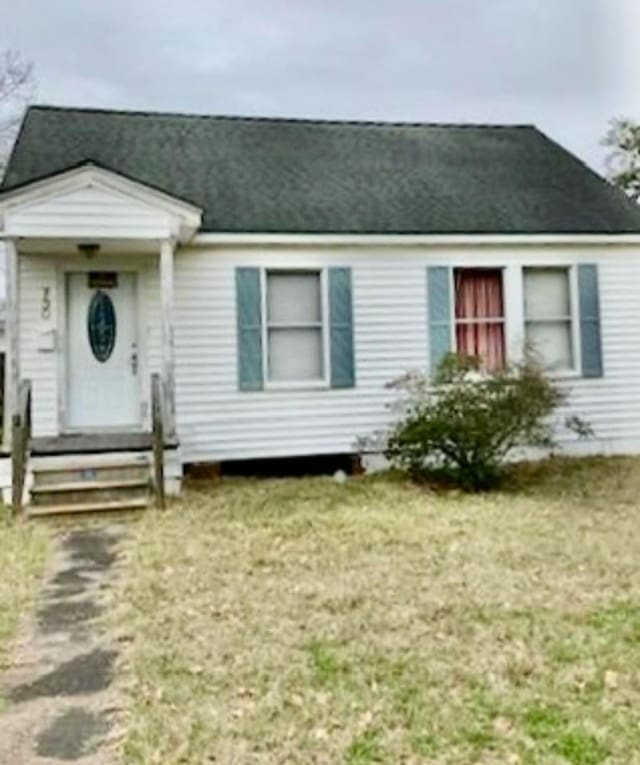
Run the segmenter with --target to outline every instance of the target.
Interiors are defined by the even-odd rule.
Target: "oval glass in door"
[[[108,293],[98,290],[93,296],[88,307],[87,322],[88,339],[93,355],[99,362],[104,363],[109,359],[115,347],[117,331],[116,312],[111,298]]]

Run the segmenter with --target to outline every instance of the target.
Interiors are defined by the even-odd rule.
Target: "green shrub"
[[[443,362],[434,381],[417,374],[409,374],[391,385],[403,391],[402,416],[387,438],[386,455],[392,465],[418,477],[436,472],[466,490],[477,491],[495,487],[500,481],[510,454],[519,447],[553,448],[553,429],[550,416],[565,399],[564,393],[534,365],[529,363],[508,366],[500,371],[482,372],[477,359],[450,355]]]

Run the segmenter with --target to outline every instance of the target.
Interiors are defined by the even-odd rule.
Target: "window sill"
[[[561,382],[566,381],[581,379],[582,376],[580,372],[576,370],[567,370],[563,371],[549,372],[544,373],[552,380]]]
[[[331,390],[330,384],[326,381],[300,382],[293,382],[271,383],[266,383],[264,387],[264,392],[296,392],[319,391],[326,391]]]

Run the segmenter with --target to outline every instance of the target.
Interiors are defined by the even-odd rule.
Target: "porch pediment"
[[[90,163],[29,184],[0,195],[0,230],[8,237],[82,239],[162,240],[172,238],[182,242],[188,241],[200,226],[203,211],[194,205],[114,172]]]

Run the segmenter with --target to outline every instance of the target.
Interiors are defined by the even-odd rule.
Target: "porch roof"
[[[203,211],[195,205],[147,184],[113,171],[88,160],[70,168],[26,181],[11,188],[0,188],[0,229],[6,236],[33,239],[66,239],[91,241],[112,240],[153,241],[173,239],[187,242],[200,227]]]

